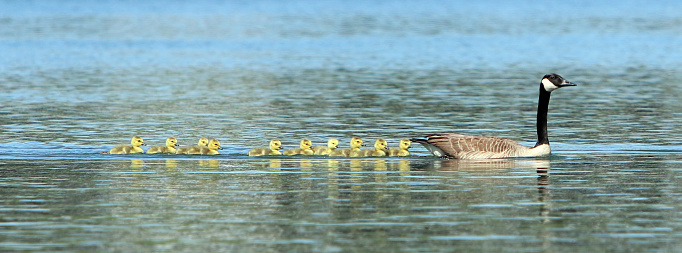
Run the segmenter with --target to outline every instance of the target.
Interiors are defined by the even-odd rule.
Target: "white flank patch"
[[[538,146],[531,148],[519,155],[519,157],[535,157],[546,156],[551,154],[551,149],[549,144],[543,144]]]
[[[556,85],[546,78],[544,78],[541,83],[543,84],[545,90],[549,92],[551,92],[555,90],[561,88],[557,86]]]

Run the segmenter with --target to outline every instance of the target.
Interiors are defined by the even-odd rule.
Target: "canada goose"
[[[315,155],[328,155],[338,148],[339,140],[334,138],[332,138],[328,140],[327,146],[319,146],[314,148],[313,150]]]
[[[362,150],[360,156],[366,156],[364,157],[375,156],[385,156],[387,155],[386,150],[387,152],[387,141],[381,138],[380,138],[376,140],[374,145],[374,149],[370,149]]]
[[[176,152],[176,148],[174,147],[178,146],[176,137],[170,137],[166,139],[166,145],[164,146],[154,146],[150,148],[147,150],[147,154],[154,154],[158,153],[175,154]]]
[[[191,148],[199,146],[207,146],[209,142],[210,141],[206,138],[202,138],[204,137],[200,138],[197,145],[189,146],[185,146],[177,148],[176,153],[177,154],[188,154],[188,152]]]
[[[360,147],[363,146],[363,141],[358,137],[352,137],[352,138],[350,142],[350,148],[341,149],[337,149],[332,152],[331,152],[329,156],[353,157],[358,157],[362,154],[361,153]]]
[[[411,153],[407,150],[412,147],[411,146],[411,141],[408,139],[402,139],[399,144],[399,148],[393,148],[389,149],[388,155],[391,156],[409,156],[410,154]]]
[[[220,142],[216,139],[212,139],[208,142],[208,146],[198,145],[192,146],[187,152],[187,154],[194,155],[216,155],[220,154],[218,150],[222,150],[223,149],[221,146]]]
[[[436,156],[445,158],[468,159],[504,158],[515,157],[531,157],[546,156],[551,154],[547,130],[547,115],[551,92],[565,86],[575,86],[577,85],[566,80],[558,74],[547,74],[541,80],[541,84],[539,90],[539,98],[537,116],[537,130],[538,140],[535,146],[531,148],[526,147],[512,140],[505,138],[485,136],[470,136],[452,133],[436,134],[430,135],[422,139],[411,139],[411,141],[420,143],[427,149]]]
[[[311,141],[307,139],[303,139],[300,143],[300,147],[284,151],[282,155],[312,155],[315,153],[314,152],[311,147],[312,147],[312,143]]]
[[[282,153],[278,150],[282,149],[280,140],[271,140],[269,144],[269,148],[255,148],[251,150],[246,154],[249,156],[254,156],[273,155],[282,155]]]
[[[144,142],[142,138],[137,136],[134,136],[131,140],[131,145],[122,145],[116,146],[109,151],[104,154],[135,154],[144,153],[144,150],[139,146],[145,146]]]

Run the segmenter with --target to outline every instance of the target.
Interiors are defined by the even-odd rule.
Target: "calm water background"
[[[0,8],[0,250],[89,251],[355,252],[522,251],[570,252],[583,251],[673,252],[682,247],[682,201],[681,126],[682,2],[678,1],[405,1],[217,1],[2,1]],[[554,92],[548,124],[554,153],[550,158],[473,161],[450,161],[431,158],[422,147],[413,145],[413,158],[343,159],[284,157],[251,158],[244,155],[250,147],[265,146],[270,138],[280,138],[291,149],[304,137],[322,145],[330,137],[340,138],[345,146],[354,134],[370,143],[380,136],[396,147],[398,139],[442,132],[503,136],[531,146],[535,140],[535,113],[539,78],[554,71],[579,85]],[[171,134],[188,146],[202,136],[221,139],[225,150],[216,157],[149,155],[106,156],[98,153],[129,140],[133,134],[144,137],[148,145],[159,145]]]

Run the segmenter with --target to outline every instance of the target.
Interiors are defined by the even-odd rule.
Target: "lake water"
[[[682,1],[442,1],[212,1],[18,1],[0,0],[0,251],[105,251],[128,252],[160,251],[223,252],[510,252],[675,252],[682,246],[682,105]],[[316,146],[335,136],[347,147],[351,136],[360,136],[370,145],[377,138],[386,138],[394,148],[400,139],[442,132],[508,137],[528,146],[535,144],[535,116],[539,78],[552,71],[579,85],[555,91],[550,105],[549,132],[554,154],[548,158],[465,161],[436,159],[415,143],[408,158],[249,157],[244,154],[252,147],[264,147],[271,138],[282,139],[285,148],[295,148],[301,138],[310,138]],[[195,144],[199,137],[219,138],[224,148],[219,156],[124,155],[118,156],[99,154],[118,144],[128,143],[133,134],[141,136],[149,146],[162,145],[167,136],[177,136],[181,145]]]

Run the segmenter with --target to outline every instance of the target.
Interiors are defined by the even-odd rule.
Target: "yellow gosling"
[[[202,138],[204,137],[200,138],[197,145],[180,147],[181,148],[177,148],[176,153],[177,154],[188,154],[189,150],[194,147],[201,146],[207,146],[209,142],[210,141],[206,138]]]
[[[361,155],[362,156],[367,156],[365,157],[374,156],[386,156],[387,154],[387,141],[381,138],[380,138],[376,140],[374,145],[374,149],[370,149],[362,150]]]
[[[350,142],[350,148],[344,149],[337,149],[332,152],[329,156],[350,157],[357,157],[361,156],[361,152],[360,147],[363,146],[363,141],[358,137],[353,137]]]
[[[300,141],[300,146],[301,147],[283,151],[283,155],[312,155],[315,153],[312,149],[312,143],[309,139],[304,139]]]
[[[212,139],[209,141],[207,146],[197,145],[191,147],[187,152],[187,154],[194,155],[216,155],[220,154],[218,150],[222,150],[221,143],[216,139]]]
[[[278,150],[282,149],[281,145],[281,141],[277,140],[271,140],[269,146],[269,148],[255,148],[251,150],[246,154],[249,156],[254,156],[273,155],[282,155],[282,153]]]
[[[147,150],[147,154],[155,154],[160,153],[171,154],[175,154],[176,152],[176,148],[174,147],[178,146],[176,137],[170,137],[166,139],[166,145],[164,146],[154,146]]]
[[[319,146],[314,148],[313,150],[315,155],[329,155],[335,150],[338,148],[339,140],[337,139],[332,138],[328,140],[327,146]]]
[[[410,153],[408,149],[411,148],[411,141],[408,139],[402,139],[399,144],[399,148],[393,148],[389,149],[388,155],[391,156],[410,156]]]
[[[137,136],[134,136],[131,140],[131,144],[130,146],[126,145],[122,145],[116,146],[109,151],[108,154],[135,154],[144,153],[144,150],[139,146],[145,146],[144,142],[142,138]]]

